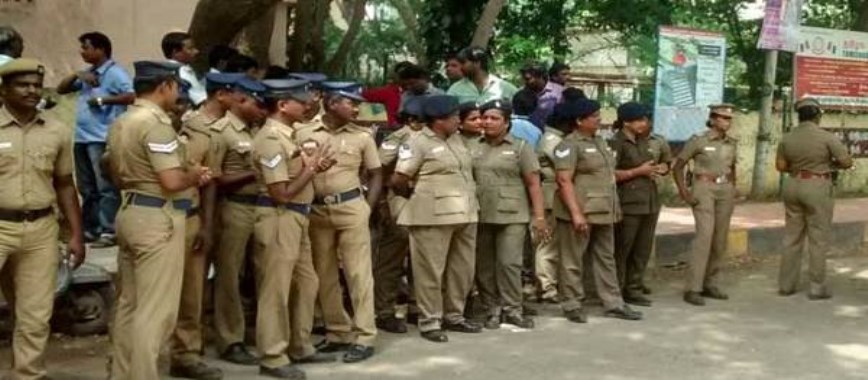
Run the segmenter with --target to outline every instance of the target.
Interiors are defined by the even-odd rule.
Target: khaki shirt
[[[0,185],[0,209],[15,210],[37,210],[51,207],[56,201],[56,194],[54,186],[54,179],[72,175],[73,171],[72,136],[72,129],[52,119],[46,118],[40,113],[29,125],[21,125],[3,106],[0,110]]]
[[[197,165],[205,167],[208,163],[208,154],[210,150],[211,138],[211,127],[219,118],[212,117],[200,111],[193,111],[184,121],[181,130],[178,132],[181,151],[185,166],[192,167]],[[193,207],[197,207],[200,203],[199,188],[190,188],[185,192],[193,202]]]
[[[292,182],[302,173],[303,165],[299,146],[294,139],[294,129],[270,117],[255,137],[253,143],[254,147],[253,160],[260,194],[269,196],[267,185],[284,182]],[[310,204],[315,196],[312,182],[306,185],[290,202],[299,204]]]
[[[181,194],[166,193],[159,184],[158,172],[183,167],[183,159],[180,155],[178,136],[172,128],[170,116],[154,102],[138,98],[133,105],[115,121],[109,131],[107,141],[107,152],[112,169],[120,182],[121,190],[133,191],[169,199],[182,198]]]
[[[845,145],[831,132],[821,129],[817,124],[810,122],[803,122],[796,128],[784,136],[778,147],[777,156],[787,161],[789,173],[797,173],[801,171],[807,171],[817,174],[831,173],[836,167],[835,163],[848,160],[850,155]]]
[[[707,131],[707,132],[695,135],[690,138],[678,155],[678,159],[685,161],[693,160],[693,173],[712,176],[722,176],[734,174],[732,171],[737,159],[737,141],[729,136],[719,136],[713,131]]]
[[[484,223],[505,224],[530,223],[530,205],[526,187],[523,178],[523,174],[539,172],[540,168],[538,159],[531,146],[524,140],[507,135],[501,144],[493,146],[483,138],[472,148],[471,153],[474,177],[477,185],[477,196],[480,207],[479,222]]]
[[[303,142],[311,139],[321,144],[328,144],[335,155],[337,162],[327,171],[316,175],[313,182],[316,195],[321,197],[350,191],[361,187],[360,169],[374,170],[381,167],[376,145],[372,136],[365,128],[350,123],[334,130],[331,129],[321,122],[318,126],[300,129],[296,131],[296,141]]]
[[[554,151],[554,164],[557,171],[574,170],[573,181],[575,196],[589,224],[612,224],[618,222],[621,218],[620,202],[617,195],[614,170],[615,166],[615,159],[612,151],[604,139],[598,136],[588,137],[577,132],[573,132],[564,138]],[[555,203],[554,213],[557,218],[563,220],[571,221],[571,214],[559,197]]]
[[[405,126],[387,136],[380,146],[378,152],[381,163],[385,166],[393,166],[397,161],[399,148],[419,135],[425,129],[415,130],[409,126]],[[390,189],[386,196],[389,207],[390,214],[393,220],[397,220],[401,211],[406,204],[407,198],[395,195]]]
[[[398,218],[398,224],[407,226],[420,225],[441,225],[475,223],[478,221],[478,212],[479,208],[476,196],[476,186],[473,178],[470,154],[459,136],[455,133],[445,140],[426,127],[415,139],[399,148],[399,159],[394,171],[409,177],[415,184],[414,192]]]
[[[537,154],[539,158],[545,209],[550,211],[553,207],[557,188],[555,167],[554,166],[554,154],[555,148],[563,141],[564,133],[556,128],[546,127],[537,149]]]
[[[253,147],[253,134],[244,122],[231,112],[227,112],[225,116],[210,127],[212,134],[209,156],[209,166],[215,178],[224,174],[231,174],[253,170],[251,158]],[[256,182],[251,182],[238,189],[234,194],[255,195],[259,193]]]
[[[622,129],[617,132],[610,144],[615,154],[617,170],[627,170],[639,167],[646,162],[652,161],[656,164],[669,163],[672,159],[671,151],[667,142],[663,137],[655,135],[644,137],[632,137]],[[658,192],[658,184],[652,178],[645,176],[639,176],[618,184],[618,194],[624,214],[639,215],[653,214],[659,212],[661,205]]]

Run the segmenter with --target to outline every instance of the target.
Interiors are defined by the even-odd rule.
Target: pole
[[[772,112],[778,54],[778,50],[767,50],[765,60],[762,93],[758,131],[756,145],[755,163],[753,171],[751,195],[754,199],[761,197],[765,194],[765,189],[770,153],[771,131],[774,124],[774,120]]]

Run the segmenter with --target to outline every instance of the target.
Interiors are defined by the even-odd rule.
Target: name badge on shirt
[[[398,155],[399,159],[404,160],[409,159],[413,157],[412,150],[407,146],[402,146],[399,148]]]
[[[440,146],[433,148],[431,151],[431,153],[438,153],[443,151],[446,149],[442,146]]]
[[[246,141],[239,141],[237,145],[238,147],[247,148],[251,146],[251,143]]]
[[[387,150],[394,150],[398,148],[397,144],[386,142],[384,142],[381,146],[382,149]]]
[[[716,151],[717,150],[716,147],[712,146],[705,146],[703,150],[705,151],[712,152]]]
[[[12,142],[0,142],[0,149],[8,149],[12,148]]]
[[[509,150],[505,151],[504,152],[503,150],[502,155],[515,155],[515,151]]]
[[[586,153],[596,153],[597,151],[597,149],[595,148],[585,148],[584,151]]]

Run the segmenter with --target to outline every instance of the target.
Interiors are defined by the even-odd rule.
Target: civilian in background
[[[541,130],[545,128],[546,121],[553,111],[555,105],[562,101],[562,94],[564,87],[557,83],[548,80],[547,74],[545,68],[538,64],[530,64],[521,69],[521,74],[525,84],[524,89],[530,91],[536,95],[537,99],[537,104],[536,108],[530,115],[530,121]]]
[[[70,75],[63,79],[56,89],[59,94],[78,92],[74,152],[76,182],[82,199],[84,234],[87,241],[94,242],[94,247],[106,247],[115,245],[115,218],[119,205],[119,192],[103,173],[100,162],[106,147],[106,138],[110,127],[117,117],[126,111],[126,106],[133,103],[135,99],[132,81],[126,70],[111,59],[112,53],[112,44],[107,36],[98,32],[91,32],[79,36],[81,58],[91,66],[84,70]]]
[[[447,55],[445,61],[445,72],[446,76],[450,82],[450,85],[464,78],[464,75],[462,71],[462,65],[456,53],[452,53]]]
[[[199,53],[192,38],[189,34],[182,32],[172,32],[165,35],[161,42],[161,47],[165,58],[181,65],[179,75],[181,79],[190,83],[189,97],[193,105],[197,107],[207,98],[207,94],[204,85],[197,75],[191,65]]]
[[[489,72],[489,55],[485,49],[477,47],[468,47],[458,53],[458,58],[462,65],[462,71],[465,77],[452,85],[447,93],[452,96],[457,97],[460,103],[471,102],[482,104],[493,100],[512,99],[518,90],[514,85]]]
[[[14,28],[7,26],[0,26],[0,67],[16,58],[20,58],[24,48],[23,43],[23,39],[19,33]]]
[[[252,78],[259,80],[264,76],[264,72],[260,68],[258,61],[254,58],[250,56],[242,54],[237,54],[229,59],[227,63],[225,72],[230,73],[240,73],[245,74]]]
[[[531,114],[537,107],[537,97],[533,92],[527,89],[523,89],[516,94],[512,99],[512,115],[510,123],[511,125],[509,130],[511,135],[517,138],[522,139],[529,143],[534,150],[537,147],[542,134],[542,129],[534,125],[529,118]]]
[[[571,68],[567,65],[563,63],[559,62],[554,62],[549,70],[549,80],[562,86],[566,86],[569,76]]]
[[[399,113],[403,111],[408,101],[412,98],[433,95],[441,95],[445,93],[431,84],[429,71],[418,65],[409,65],[404,67],[398,75],[400,85],[402,89],[401,101]]]
[[[386,109],[388,121],[388,129],[396,129],[401,127],[398,121],[398,115],[402,102],[402,96],[403,90],[401,84],[400,74],[404,69],[414,65],[411,62],[406,61],[396,64],[393,74],[392,81],[381,87],[366,89],[362,92],[362,96],[369,102],[384,104]]]
[[[239,52],[235,49],[226,45],[217,45],[212,47],[208,54],[209,72],[216,73],[220,73],[226,71],[226,66],[231,58],[239,54]]]

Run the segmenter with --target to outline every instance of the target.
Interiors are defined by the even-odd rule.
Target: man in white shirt
[[[21,36],[14,28],[5,25],[0,27],[0,66],[4,65],[12,60],[20,57],[23,51],[23,40]]]
[[[207,93],[203,84],[192,67],[191,64],[199,53],[190,35],[183,32],[170,32],[164,36],[161,43],[161,47],[165,58],[181,65],[179,72],[181,79],[190,83],[189,96],[194,106],[199,106],[207,97]]]

